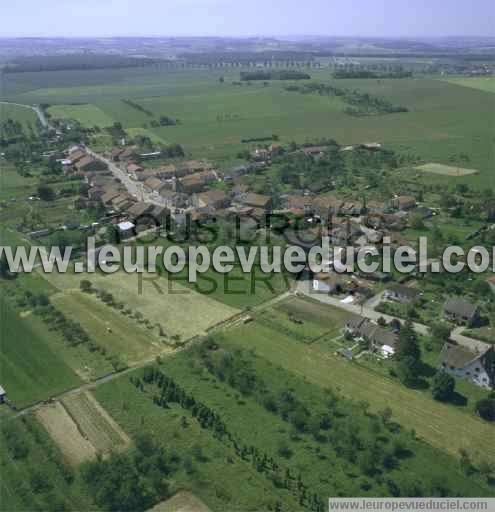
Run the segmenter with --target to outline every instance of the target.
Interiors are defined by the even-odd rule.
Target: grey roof
[[[387,287],[387,291],[392,292],[400,296],[405,297],[409,299],[415,299],[421,295],[421,291],[404,285],[398,284],[394,284],[394,285]]]
[[[450,314],[463,317],[472,318],[476,313],[479,307],[463,299],[459,298],[451,298],[446,301],[443,307],[444,311]]]
[[[481,357],[481,354],[476,353],[463,346],[455,345],[447,343],[443,347],[440,356],[440,360],[441,364],[457,369],[461,369],[463,368],[473,361]]]

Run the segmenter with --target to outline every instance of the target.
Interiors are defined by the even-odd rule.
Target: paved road
[[[144,189],[143,184],[132,179],[129,176],[125,171],[121,169],[113,162],[109,159],[95,152],[89,148],[86,148],[87,153],[104,162],[112,173],[115,178],[119,179],[126,188],[128,192],[139,200],[157,204],[156,201],[151,200],[148,193]]]
[[[51,128],[43,112],[39,106],[35,105],[29,105],[16,103],[12,102],[0,101],[0,104],[11,105],[27,108],[33,110],[37,115],[39,120],[43,127],[47,128]]]
[[[379,318],[383,318],[388,322],[398,319],[401,323],[405,323],[402,319],[381,313],[374,310],[377,304],[375,300],[371,299],[362,305],[344,303],[339,299],[330,295],[314,293],[312,290],[310,281],[299,281],[297,285],[297,292],[310,297],[318,301],[346,311],[350,313],[360,315],[376,322]],[[457,343],[470,349],[476,351],[483,352],[491,346],[486,343],[462,335],[463,328],[458,328],[453,331],[450,338]],[[430,331],[428,326],[418,323],[412,323],[416,332],[423,335],[429,335]]]

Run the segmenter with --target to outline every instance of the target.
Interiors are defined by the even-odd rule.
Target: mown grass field
[[[95,289],[101,289],[110,293],[127,307],[142,314],[143,319],[147,319],[154,325],[161,324],[168,337],[178,336],[184,340],[203,333],[212,326],[238,313],[237,310],[170,280],[157,274],[149,275],[127,274],[122,271],[109,275],[97,273],[91,275],[70,273],[61,274],[57,273],[45,274],[46,278],[64,294],[78,290],[82,279],[86,279],[90,281]],[[77,307],[72,314],[79,319],[84,327],[84,316],[90,314],[100,316],[99,322],[107,323],[107,306],[101,302],[99,312],[94,307],[92,313],[88,313],[84,307]],[[131,343],[136,331],[130,330],[128,336]],[[84,306],[80,301],[78,306]]]
[[[64,360],[58,351],[54,350],[52,342],[53,335],[39,319],[32,316],[16,312],[4,298],[0,297],[1,338],[0,349],[0,383],[6,390],[10,400],[20,407],[48,398],[69,388],[75,387],[82,382]],[[0,289],[0,296],[4,292]]]
[[[248,350],[252,349],[262,357],[322,388],[330,387],[353,399],[367,401],[374,411],[390,407],[393,411],[393,418],[405,428],[412,429],[429,444],[450,454],[457,456],[460,449],[465,449],[479,457],[495,457],[495,448],[490,440],[494,434],[493,426],[477,418],[469,411],[436,402],[427,393],[405,388],[397,382],[334,355],[334,347],[321,344],[305,344],[282,332],[276,326],[272,329],[265,323],[256,321],[246,325],[240,326],[224,334],[224,338],[230,343]]]
[[[240,143],[240,138],[279,135],[283,143],[326,137],[334,138],[342,144],[378,141],[400,152],[415,154],[425,161],[449,164],[452,157],[465,152],[471,161],[466,166],[480,171],[480,175],[463,178],[474,186],[495,185],[492,169],[495,161],[492,135],[495,130],[495,121],[492,114],[495,103],[495,97],[486,91],[432,79],[376,80],[331,80],[328,70],[311,71],[312,79],[382,97],[395,104],[406,106],[410,111],[405,113],[357,118],[345,115],[340,99],[284,91],[285,83],[273,82],[267,87],[260,83],[235,87],[231,82],[239,79],[239,74],[230,70],[198,71],[173,71],[154,67],[135,70],[103,70],[80,72],[25,73],[6,77],[2,96],[20,101],[68,105],[75,102],[93,105],[110,118],[122,123],[125,128],[148,130],[161,140],[182,143],[190,156],[220,159],[234,155],[246,145]],[[143,129],[153,118],[123,103],[121,99],[131,99],[154,114],[154,120],[163,115],[180,118],[182,125]],[[224,76],[226,82],[219,84],[220,76]],[[85,111],[81,122],[88,122]],[[94,125],[101,118],[95,115]]]
[[[443,81],[464,87],[468,87],[484,91],[489,92],[495,93],[495,77],[453,77],[449,78],[443,79]]]

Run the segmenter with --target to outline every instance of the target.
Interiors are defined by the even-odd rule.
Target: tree
[[[416,362],[414,363],[419,363],[421,358],[421,353],[420,348],[416,334],[413,327],[412,322],[408,321],[401,330],[399,334],[398,349],[397,347],[396,357],[399,361],[406,358],[411,358]]]
[[[223,84],[225,81],[224,77],[222,75],[219,79],[219,83]]]
[[[487,421],[495,422],[495,394],[492,394],[490,397],[482,399],[477,402],[475,406],[476,413],[482,418]]]
[[[410,356],[407,356],[400,360],[397,366],[397,374],[400,380],[405,386],[410,387],[414,386],[417,381],[417,366],[418,368],[417,360]]]
[[[434,399],[440,401],[447,401],[451,399],[454,393],[455,387],[455,379],[450,375],[443,371],[438,371],[433,380],[432,394]]]
[[[92,283],[88,280],[81,280],[80,285],[80,289],[83,293],[84,292],[88,293],[92,291]]]
[[[415,230],[421,230],[425,228],[424,223],[422,217],[418,214],[412,214],[409,221],[411,228]]]
[[[46,185],[40,185],[37,190],[39,196],[41,200],[46,201],[52,201],[55,199],[56,195],[54,190],[50,187]]]
[[[442,323],[436,323],[431,326],[430,331],[433,343],[443,344],[449,340],[450,334],[451,329],[448,324]]]

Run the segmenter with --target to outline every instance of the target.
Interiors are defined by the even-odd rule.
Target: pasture
[[[305,344],[281,331],[276,325],[271,329],[266,323],[257,321],[225,332],[224,337],[230,344],[249,350],[254,350],[258,355],[296,375],[303,377],[323,389],[330,387],[355,400],[363,400],[368,402],[373,411],[391,407],[395,420],[406,428],[415,430],[417,434],[429,444],[456,457],[461,449],[466,449],[477,457],[495,457],[495,447],[489,442],[493,435],[493,427],[472,415],[470,411],[464,410],[434,401],[428,393],[409,389],[402,386],[397,382],[382,376],[355,363],[349,362],[334,354],[334,347],[327,343]],[[321,329],[321,334],[325,333],[325,329]],[[331,315],[332,308],[327,308]]]
[[[81,383],[80,379],[71,369],[53,343],[54,336],[42,322],[41,320],[28,312],[19,313],[9,304],[5,298],[0,297],[1,340],[0,349],[0,366],[1,384],[6,390],[9,398],[18,407],[23,407],[38,401],[46,399],[69,388],[75,387]],[[5,292],[2,288],[0,295]]]
[[[418,166],[417,165],[416,169],[426,173],[437,174],[437,175],[453,177],[462,177],[474,175],[479,174],[478,170],[454,166],[445,165],[436,163],[430,163]]]
[[[55,105],[49,108],[48,112],[53,118],[62,119],[74,119],[80,122],[83,127],[94,127],[92,126],[106,127],[111,126],[114,122],[112,118],[95,105],[88,104],[74,105]]]
[[[70,108],[74,102],[92,105],[111,119],[121,122],[126,129],[144,129],[160,140],[182,144],[190,156],[226,160],[248,146],[240,143],[241,138],[278,135],[282,143],[303,142],[324,137],[334,138],[343,145],[375,140],[401,153],[413,154],[425,161],[449,164],[453,156],[464,153],[470,158],[467,167],[481,170],[480,174],[465,177],[471,185],[481,187],[492,183],[492,171],[495,160],[492,138],[495,127],[492,111],[495,105],[495,97],[484,91],[432,79],[376,80],[332,80],[328,70],[311,70],[313,80],[374,95],[410,109],[407,113],[361,117],[351,117],[344,112],[344,105],[338,98],[285,91],[287,83],[275,82],[236,86],[231,83],[239,80],[239,74],[230,70],[168,70],[158,67],[133,70],[111,70],[9,74],[3,89],[3,97],[27,103],[45,102]],[[180,119],[181,125],[150,128],[150,121],[164,115]],[[153,113],[153,117],[124,103],[122,99],[130,99]],[[100,114],[89,124],[97,124]],[[84,115],[79,120],[88,123]],[[224,83],[218,81],[223,75]]]

